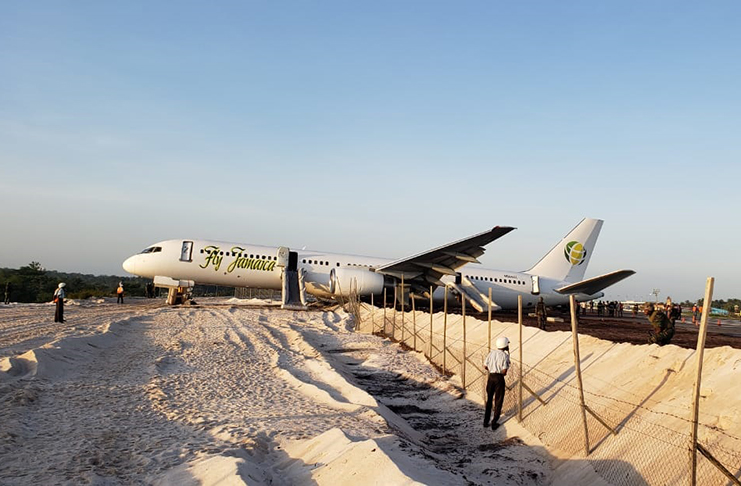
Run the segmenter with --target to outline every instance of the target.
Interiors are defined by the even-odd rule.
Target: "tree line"
[[[75,273],[67,273],[44,269],[39,262],[34,261],[17,269],[0,268],[0,293],[4,293],[7,283],[10,283],[10,301],[24,303],[41,303],[51,301],[55,290],[60,282],[64,282],[67,298],[74,299],[86,299],[92,297],[108,297],[115,296],[119,282],[122,282],[127,296],[145,296],[145,288],[150,279],[139,277],[125,277],[109,275],[94,275]]]

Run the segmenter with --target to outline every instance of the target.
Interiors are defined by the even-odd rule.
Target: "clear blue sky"
[[[716,276],[716,298],[741,297],[741,265],[738,257],[741,168],[741,2],[724,2],[434,2],[430,1],[318,2],[154,2],[42,1],[0,3],[0,266],[16,268],[33,260],[52,270],[122,275],[121,261],[155,241],[173,238],[208,238],[392,257],[409,255],[502,224],[519,228],[490,246],[483,261],[487,267],[526,270],[586,215],[606,220],[587,277],[628,267],[638,274],[608,290],[608,297],[646,299],[654,287],[677,300],[701,298],[707,276]]]

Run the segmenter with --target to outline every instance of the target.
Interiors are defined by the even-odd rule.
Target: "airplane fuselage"
[[[142,252],[127,259],[123,265],[127,272],[148,278],[163,276],[179,281],[191,281],[199,284],[270,289],[281,289],[283,268],[280,264],[278,247],[205,240],[167,240],[152,245]],[[517,308],[517,297],[522,296],[524,307],[534,307],[540,296],[548,306],[567,304],[569,300],[568,295],[557,294],[554,289],[564,286],[564,282],[536,276],[526,272],[503,271],[483,268],[476,264],[467,264],[459,269],[460,276],[468,279],[482,295],[488,296],[491,289],[491,300],[503,309]],[[304,271],[306,291],[316,297],[325,298],[333,296],[330,286],[330,271],[334,268],[348,268],[371,272],[374,268],[390,263],[390,259],[306,250],[295,250],[296,268]],[[584,301],[601,297],[603,292],[592,295],[576,294],[577,301]],[[434,300],[440,302],[444,299],[444,287],[437,287],[433,293]],[[444,284],[455,282],[457,276],[447,275],[440,279]],[[448,299],[454,299],[451,292]]]

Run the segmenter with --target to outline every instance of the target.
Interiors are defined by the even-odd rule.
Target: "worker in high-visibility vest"
[[[119,285],[117,289],[117,303],[122,304],[124,303],[124,289],[122,283],[123,282],[119,282]]]

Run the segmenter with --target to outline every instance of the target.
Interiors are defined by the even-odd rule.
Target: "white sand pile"
[[[23,356],[5,357],[0,376],[0,484],[92,483],[97,484],[343,484],[460,484],[467,481],[477,484],[547,484],[550,476],[547,454],[526,445],[534,441],[523,429],[521,438],[508,438],[504,428],[495,434],[481,427],[481,407],[461,398],[460,390],[419,357],[377,337],[349,332],[346,314],[283,311],[279,309],[222,305],[167,309],[147,303],[83,305],[73,310],[66,326],[47,326],[47,310],[17,309],[2,315],[2,329],[13,329],[13,319],[34,336],[32,342],[48,342]],[[0,351],[17,350],[27,341],[13,339],[8,346],[0,340]],[[70,331],[77,319],[87,331]]]
[[[643,482],[650,484],[674,484],[688,481],[690,468],[689,455],[692,397],[696,371],[696,351],[672,346],[618,344],[582,335],[579,339],[582,371],[586,404],[618,432],[613,436],[592,417],[588,416],[591,453],[584,463],[584,434],[574,364],[573,340],[570,332],[546,332],[527,326],[523,330],[524,381],[548,404],[542,406],[525,390],[524,426],[546,444],[556,466],[567,460],[552,478],[559,484],[583,484],[589,468],[616,485]],[[705,350],[701,392],[699,441],[738,477],[741,457],[741,350],[723,347]],[[466,323],[468,366],[469,399],[481,403],[483,378],[473,365],[482,363],[487,349],[488,323],[469,318]],[[448,317],[447,342],[452,349],[447,356],[448,367],[460,375],[463,329],[461,316],[453,315]],[[517,324],[495,322],[492,328],[492,343],[500,336],[509,336],[512,359],[520,355]],[[724,478],[706,459],[699,457],[699,478],[709,484],[723,484]],[[415,318],[418,325],[418,349],[428,350],[429,314],[420,314]],[[442,313],[434,315],[433,340],[435,348],[442,349],[444,319]],[[388,312],[386,330],[401,339],[401,316]],[[362,328],[369,329],[375,321],[376,331],[382,327],[382,313],[377,310],[371,318],[370,312],[364,313]],[[510,417],[516,413],[516,387],[506,396],[505,409]],[[410,330],[414,317],[408,313],[405,317],[405,344],[413,346]],[[517,366],[507,377],[508,384],[513,384],[517,377]],[[442,354],[433,352],[433,360],[442,366]]]
[[[13,306],[1,309],[0,324],[0,484],[436,484],[671,484],[685,480],[688,452],[683,447],[694,376],[694,352],[672,346],[634,346],[581,337],[581,352],[587,403],[619,431],[613,438],[591,420],[592,455],[583,456],[581,420],[574,402],[573,353],[569,334],[525,328],[526,382],[548,402],[543,407],[528,396],[523,426],[513,419],[515,390],[507,392],[505,424],[496,431],[482,429],[481,393],[463,393],[461,376],[444,377],[422,356],[376,336],[352,332],[345,313],[284,311],[257,301],[255,307],[204,298],[196,307],[167,308],[159,302],[130,300],[126,305],[84,302],[69,311],[67,324],[53,324],[47,306]],[[741,352],[727,347],[707,350],[704,372],[700,440],[726,459],[738,457],[741,421],[739,416]],[[486,324],[469,321],[467,330],[471,363],[481,359],[485,350]],[[512,340],[513,358],[519,353],[515,327],[497,322],[493,338],[507,334]],[[449,321],[449,339],[460,342],[460,325]]]

